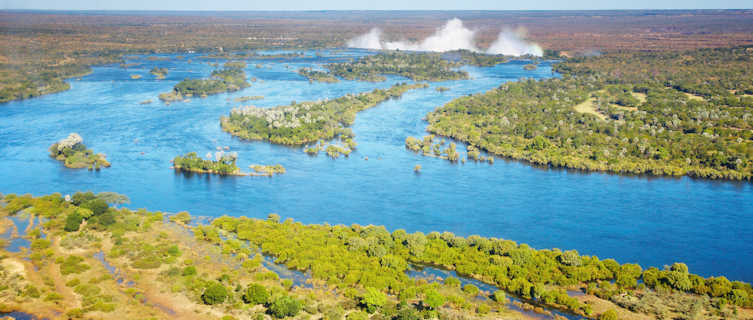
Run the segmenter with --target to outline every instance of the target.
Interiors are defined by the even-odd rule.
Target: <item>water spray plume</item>
[[[463,49],[478,52],[482,51],[475,44],[474,40],[476,31],[465,27],[460,19],[454,18],[449,21],[430,36],[418,42],[404,41],[406,40],[389,42],[382,40],[382,31],[375,27],[367,33],[349,40],[347,46],[353,48],[380,50],[398,50],[443,52]],[[485,52],[491,54],[501,54],[518,56],[525,55],[542,56],[543,50],[539,45],[525,40],[525,29],[521,28],[514,31],[506,29],[501,32],[496,39]]]

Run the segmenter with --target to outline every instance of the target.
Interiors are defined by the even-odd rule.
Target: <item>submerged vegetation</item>
[[[232,61],[224,64],[222,69],[212,71],[210,79],[186,79],[176,84],[171,92],[160,94],[159,99],[167,102],[184,99],[184,97],[190,97],[194,96],[205,97],[209,95],[225,92],[233,92],[250,86],[250,84],[246,79],[246,74],[244,69],[247,65],[243,62]]]
[[[110,167],[110,163],[106,160],[106,156],[103,154],[95,154],[92,150],[87,148],[83,143],[81,136],[76,133],[71,133],[68,137],[53,144],[49,147],[50,157],[63,162],[66,167],[71,168],[89,168],[89,170],[100,170],[101,167]]]
[[[187,211],[165,218],[165,213],[112,207],[128,200],[119,194],[86,192],[63,197],[59,193],[41,197],[6,195],[0,208],[0,221],[5,223],[8,215],[24,216],[31,221],[28,234],[31,245],[17,254],[0,249],[0,303],[4,310],[19,310],[46,317],[62,313],[71,318],[95,316],[104,319],[141,318],[184,318],[200,315],[214,319],[228,319],[304,317],[335,319],[390,319],[515,318],[521,315],[507,307],[507,294],[524,299],[514,304],[524,309],[547,313],[541,306],[557,308],[589,318],[607,319],[615,314],[638,318],[674,318],[678,316],[717,319],[749,315],[753,302],[753,290],[749,284],[720,277],[704,278],[693,274],[680,262],[661,270],[582,255],[575,251],[539,250],[507,240],[474,236],[463,238],[448,232],[411,233],[374,226],[306,225],[272,214],[266,219],[219,217],[207,225],[188,225],[193,218]],[[493,293],[451,277],[431,281],[407,276],[412,265],[435,265],[501,288]],[[266,268],[259,251],[291,269],[309,272],[310,278],[304,287]],[[584,295],[568,296],[566,289],[583,287]]]
[[[278,144],[299,145],[316,142],[320,140],[328,140],[346,134],[353,137],[348,128],[353,122],[357,112],[370,108],[388,99],[399,97],[406,91],[418,88],[426,88],[427,84],[397,84],[388,89],[376,89],[370,92],[357,94],[350,94],[336,99],[311,102],[293,103],[288,106],[280,106],[272,108],[261,108],[250,106],[233,109],[228,117],[221,117],[221,125],[223,130],[235,136],[248,140],[263,140]]]
[[[168,72],[168,70],[167,68],[163,68],[155,67],[150,70],[150,73],[156,77],[158,79],[164,79],[166,76]]]
[[[225,175],[243,175],[236,163],[238,157],[236,152],[225,153],[224,151],[219,151],[212,155],[211,153],[207,153],[207,159],[203,159],[197,156],[197,152],[191,152],[181,156],[177,156],[172,160],[174,169],[179,171]]]
[[[486,93],[456,99],[428,115],[428,131],[460,140],[495,154],[547,166],[639,174],[688,176],[716,179],[749,180],[753,179],[753,98],[748,95],[753,89],[749,80],[753,75],[753,51],[748,48],[708,49],[677,53],[630,53],[571,59],[558,65],[556,69],[563,74],[563,79],[534,80],[506,83]]]

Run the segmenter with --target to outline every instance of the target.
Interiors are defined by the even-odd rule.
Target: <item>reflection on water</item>
[[[386,87],[408,80],[395,76],[382,83],[346,81],[330,84],[310,82],[296,73],[298,67],[320,67],[326,63],[373,53],[361,50],[307,51],[305,58],[248,60],[247,75],[260,80],[240,91],[164,105],[157,98],[159,93],[170,91],[181,79],[207,77],[215,67],[196,55],[186,55],[186,59],[152,61],[140,56],[127,57],[126,62],[140,65],[126,69],[113,65],[96,67],[92,74],[71,82],[71,91],[0,105],[0,193],[69,194],[79,190],[112,191],[129,195],[132,207],[175,212],[187,210],[194,215],[218,216],[228,214],[263,218],[272,212],[306,223],[384,225],[391,230],[401,228],[411,232],[450,231],[463,236],[475,234],[514,240],[538,248],[576,249],[581,253],[649,266],[664,266],[679,260],[688,264],[690,271],[707,276],[724,275],[731,279],[753,281],[749,267],[753,262],[753,184],[702,181],[685,178],[651,178],[535,168],[517,161],[457,164],[408,152],[404,146],[405,137],[426,135],[425,114],[457,97],[491,90],[504,82],[526,77],[541,79],[553,76],[549,62],[543,62],[535,72],[522,70],[527,61],[514,61],[489,68],[463,67],[473,79],[435,83],[360,113],[352,127],[358,147],[348,158],[309,157],[300,149],[236,139],[221,130],[218,119],[240,104],[233,101],[240,96],[265,96],[262,100],[242,103],[266,107],[329,98]],[[173,157],[193,151],[203,154],[224,145],[239,153],[239,167],[247,168],[249,164],[282,164],[288,172],[272,178],[228,177],[177,174],[170,168]],[[49,145],[75,131],[93,151],[105,153],[113,166],[97,172],[65,168],[46,154]],[[170,69],[166,79],[158,80],[148,71],[155,66]],[[412,172],[416,164],[422,167],[420,176]],[[436,86],[448,87],[449,91],[437,93]],[[130,74],[142,74],[142,79],[131,79]],[[139,103],[151,99],[151,105]]]

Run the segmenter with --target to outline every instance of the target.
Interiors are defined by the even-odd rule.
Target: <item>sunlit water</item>
[[[386,87],[406,79],[394,77],[383,83],[344,81],[334,84],[311,83],[294,72],[301,66],[319,67],[330,60],[361,56],[366,51],[333,51],[288,61],[248,61],[247,74],[260,80],[245,90],[165,106],[156,98],[183,78],[207,77],[214,68],[196,55],[165,61],[150,61],[142,57],[132,57],[128,62],[141,64],[127,69],[114,65],[94,68],[93,74],[70,81],[72,89],[62,93],[0,105],[0,192],[44,194],[55,192],[72,193],[78,190],[113,191],[128,195],[132,201],[130,207],[174,212],[184,210],[199,215],[217,216],[225,214],[263,217],[272,212],[306,223],[374,224],[411,231],[450,231],[460,235],[476,234],[514,240],[538,248],[576,249],[582,253],[658,267],[677,261],[686,262],[692,271],[706,276],[725,275],[732,279],[753,281],[753,191],[749,183],[715,182],[689,179],[651,178],[535,168],[521,162],[497,160],[493,165],[478,163],[455,164],[405,151],[405,137],[425,135],[424,114],[459,96],[482,92],[522,77],[544,78],[554,76],[547,62],[533,72],[521,69],[528,62],[512,62],[489,68],[466,68],[474,79],[431,84],[430,88],[407,92],[401,99],[388,101],[359,114],[353,127],[359,147],[349,158],[331,159],[323,154],[311,158],[300,149],[239,140],[220,130],[219,117],[240,104],[232,101],[235,97],[263,95],[265,100],[244,102],[263,107],[328,98]],[[239,165],[247,172],[249,164],[283,164],[288,173],[274,177],[225,177],[177,174],[169,168],[172,157],[193,151],[202,155],[224,145],[240,154]],[[64,168],[60,163],[48,157],[47,147],[72,132],[80,133],[90,148],[106,154],[113,167],[97,172]],[[157,80],[147,72],[156,65],[170,70],[166,80]],[[438,94],[435,86],[447,86],[452,90]],[[423,168],[419,175],[412,171],[417,163]],[[133,74],[143,75],[139,80],[130,79]],[[151,98],[152,104],[139,104]]]

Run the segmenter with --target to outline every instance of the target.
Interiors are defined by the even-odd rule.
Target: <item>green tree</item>
[[[67,232],[71,232],[78,231],[80,225],[83,220],[83,218],[78,212],[74,211],[73,213],[69,214],[66,218],[64,229]]]
[[[368,287],[365,292],[361,298],[361,303],[366,309],[370,313],[374,313],[386,303],[387,299],[385,294],[379,290],[372,287]]]
[[[266,304],[269,299],[269,293],[265,287],[259,284],[252,284],[248,286],[243,297],[244,302],[255,305],[260,304]]]
[[[201,297],[203,302],[208,305],[212,305],[219,304],[225,301],[227,297],[227,290],[224,286],[217,282],[213,282],[208,286],[206,287],[204,292]]]
[[[423,301],[425,306],[433,310],[435,310],[445,304],[446,298],[434,289],[430,289],[425,293],[425,297]]]
[[[302,307],[301,302],[287,295],[284,295],[279,297],[272,302],[269,307],[269,311],[274,317],[280,318],[291,317],[297,315],[300,311]]]

